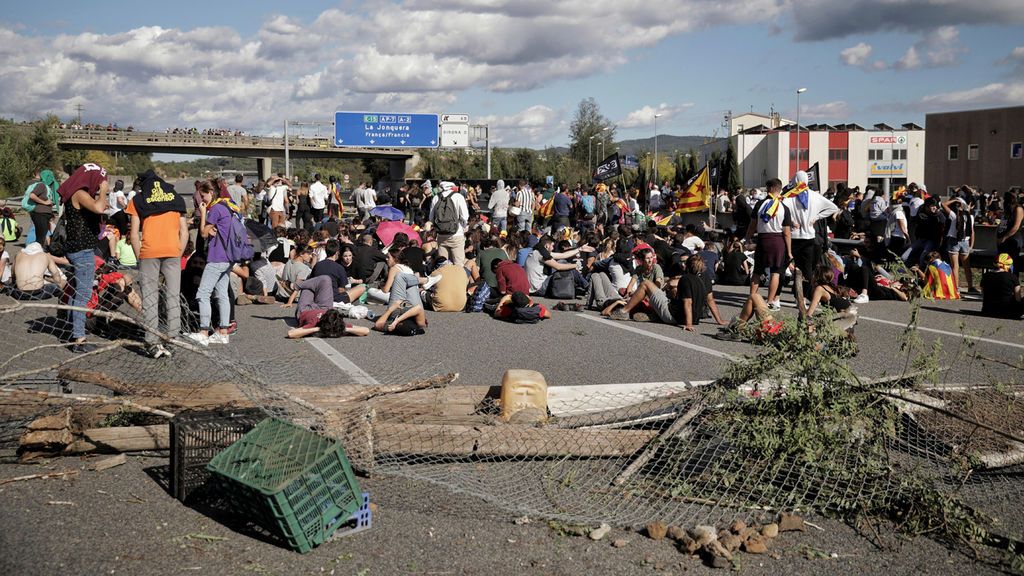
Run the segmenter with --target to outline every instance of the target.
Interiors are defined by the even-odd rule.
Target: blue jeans
[[[531,212],[529,213],[521,213],[517,218],[518,230],[529,230],[532,228],[533,220],[533,213]]]
[[[212,333],[211,325],[212,310],[210,300],[211,295],[215,290],[218,303],[219,320],[222,328],[228,328],[230,321],[230,303],[228,291],[229,275],[232,265],[226,262],[208,262],[205,266],[197,293],[200,316],[200,329]]]
[[[498,228],[501,232],[507,230],[507,217],[498,217],[496,216],[492,218],[492,225]]]
[[[75,290],[71,305],[77,307],[85,308],[91,298],[95,276],[95,264],[94,251],[89,249],[65,255],[73,266]],[[79,311],[70,311],[72,322],[72,341],[85,337],[86,313]]]

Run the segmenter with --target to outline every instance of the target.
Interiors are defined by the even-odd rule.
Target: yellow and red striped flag
[[[709,172],[709,166],[706,164],[702,170],[687,183],[687,188],[676,202],[676,213],[680,214],[690,212],[694,212],[706,210],[710,207],[711,191]]]

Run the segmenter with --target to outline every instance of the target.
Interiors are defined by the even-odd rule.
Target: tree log
[[[153,425],[151,426],[140,426],[97,428],[83,431],[82,436],[88,443],[95,445],[97,451],[110,452],[126,452],[169,449],[170,445],[169,436],[169,427],[165,425]]]

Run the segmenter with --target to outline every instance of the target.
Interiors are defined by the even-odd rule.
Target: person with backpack
[[[432,201],[427,219],[433,223],[438,235],[438,255],[444,257],[457,266],[464,267],[466,262],[465,249],[465,233],[468,227],[469,212],[466,200],[459,192],[454,183],[447,181],[440,182],[441,193],[435,196]]]
[[[58,190],[59,184],[53,171],[48,169],[40,171],[26,189],[22,201],[22,208],[29,213],[35,233],[35,240],[41,244],[45,251],[49,252],[49,239],[47,235],[51,218],[55,215],[55,208],[60,201]]]
[[[199,234],[207,241],[207,260],[196,296],[199,305],[200,319],[199,331],[187,336],[201,346],[229,343],[230,317],[229,275],[234,263],[252,260],[253,250],[238,207],[228,198],[218,198],[207,204],[199,204],[200,218]],[[212,309],[210,297],[215,291],[218,302],[218,317],[221,325],[215,332],[211,326]]]
[[[153,358],[170,357],[171,353],[161,342],[157,330],[159,319],[159,306],[162,293],[165,306],[167,322],[167,334],[174,338],[181,331],[180,308],[181,257],[189,239],[188,228],[185,216],[186,209],[184,199],[176,193],[173,186],[157,176],[152,169],[141,175],[142,183],[141,191],[128,204],[124,212],[131,218],[130,238],[132,247],[139,258],[140,282],[144,323],[147,328],[144,336],[147,354]],[[164,280],[162,287],[160,281],[161,274]]]

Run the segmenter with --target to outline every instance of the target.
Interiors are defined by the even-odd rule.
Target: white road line
[[[379,385],[379,382],[369,374],[363,370],[341,353],[319,338],[306,338],[305,341],[350,377],[351,377],[354,383],[370,385]]]
[[[614,321],[587,315],[579,312],[577,316],[593,321],[601,323],[663,341],[671,344],[687,348],[721,358],[733,361],[736,357],[719,351],[694,344],[689,343],[631,326],[621,321]]]
[[[917,329],[921,331],[934,333],[948,336],[956,338],[964,338],[981,342],[1024,349],[1024,345],[1012,342],[1002,341],[989,338],[951,332],[933,328],[923,327],[919,325]],[[899,322],[864,316],[858,316],[862,320],[867,320],[884,324],[901,327],[906,327],[907,322]]]

